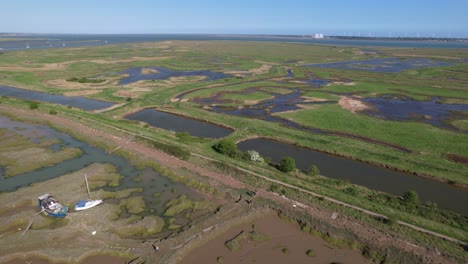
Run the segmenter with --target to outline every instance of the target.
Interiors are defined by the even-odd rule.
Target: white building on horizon
[[[312,37],[316,39],[323,39],[324,37],[323,33],[315,33]]]

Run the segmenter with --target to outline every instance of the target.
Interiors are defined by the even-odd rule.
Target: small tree
[[[316,165],[312,165],[308,172],[310,175],[314,176],[318,176],[320,174],[320,170],[319,169]]]
[[[228,139],[225,139],[221,141],[213,146],[213,149],[218,152],[222,154],[224,154],[230,157],[237,157],[238,155],[238,151],[237,146],[233,141]]]
[[[282,159],[277,166],[277,170],[278,169],[281,171],[288,173],[294,170],[295,170],[296,166],[295,164],[295,160],[289,157],[286,157]]]
[[[420,203],[419,196],[416,191],[412,190],[409,190],[403,194],[403,199],[406,203],[415,205]]]

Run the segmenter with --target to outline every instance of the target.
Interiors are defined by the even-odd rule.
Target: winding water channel
[[[91,99],[79,96],[70,96],[70,97],[59,95],[55,95],[47,93],[29,90],[8,86],[0,85],[0,95],[29,100],[37,101],[42,102],[53,103],[75,107],[86,110],[94,110],[105,109],[115,104],[113,103],[99,100]]]
[[[122,176],[119,186],[115,187],[105,187],[104,189],[111,191],[116,191],[131,188],[143,188],[142,196],[146,202],[146,211],[142,215],[149,214],[149,209],[153,210],[153,213],[157,214],[163,217],[166,202],[177,197],[181,194],[187,194],[190,199],[199,199],[203,197],[192,189],[182,184],[174,182],[151,169],[147,168],[140,170],[133,166],[125,159],[118,155],[106,153],[102,148],[95,147],[76,139],[69,135],[55,130],[45,125],[32,124],[15,121],[0,115],[0,128],[9,130],[13,132],[24,136],[33,142],[39,142],[50,139],[59,139],[60,143],[56,146],[52,146],[51,149],[60,148],[77,148],[81,149],[82,153],[79,157],[73,158],[52,166],[43,168],[33,171],[9,177],[0,178],[0,192],[12,192],[19,188],[58,177],[68,173],[80,170],[94,163],[111,164],[116,168],[116,172]],[[184,224],[189,220],[176,216],[179,224]],[[153,196],[156,192],[161,194],[157,197]],[[49,191],[53,193],[54,189]]]

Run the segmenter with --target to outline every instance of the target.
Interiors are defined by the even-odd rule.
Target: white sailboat
[[[86,174],[85,175],[85,179],[88,195],[88,199],[86,200],[81,200],[76,203],[75,206],[74,210],[77,211],[79,211],[89,209],[98,205],[102,203],[103,201],[99,199],[100,200],[91,200],[90,198],[90,194],[89,187]]]
[[[29,42],[27,42],[26,45],[26,49],[29,49],[30,47]]]
[[[63,42],[62,45],[64,48],[66,46],[65,42]]]

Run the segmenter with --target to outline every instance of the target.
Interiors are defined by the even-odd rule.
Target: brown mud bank
[[[97,255],[88,257],[81,261],[75,263],[84,264],[126,264],[130,262],[132,258],[115,256],[105,255]],[[33,256],[27,257],[16,258],[6,262],[3,264],[22,264],[26,263],[35,264],[65,264],[70,262],[53,262],[45,258]]]
[[[262,263],[330,263],[336,262],[347,263],[371,263],[369,259],[364,258],[358,250],[345,249],[341,249],[317,237],[300,230],[299,224],[280,219],[274,211],[270,211],[255,219],[241,225],[235,226],[199,247],[190,252],[180,263],[186,264],[193,263],[216,263],[222,260],[222,263],[251,263],[255,262]],[[255,234],[254,238],[235,241],[236,237],[241,232]],[[238,244],[238,248],[228,248],[228,241],[234,241]]]

